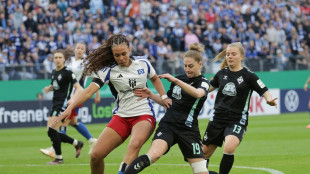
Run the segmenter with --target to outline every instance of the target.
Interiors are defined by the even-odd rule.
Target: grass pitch
[[[250,117],[248,129],[241,144],[235,153],[235,162],[230,174],[269,174],[294,173],[303,174],[310,173],[310,129],[305,128],[310,122],[308,113],[294,113],[292,114],[286,114],[270,116],[264,116]],[[73,137],[84,141],[85,145],[79,158],[75,158],[75,150],[72,145],[62,144],[62,150],[65,164],[56,166],[47,166],[46,163],[52,160],[41,154],[38,149],[51,146],[45,127],[31,128],[7,129],[0,130],[0,174],[7,174],[83,174],[90,173],[88,150],[88,142],[72,127],[68,128],[68,134]],[[147,168],[141,173],[152,174],[192,174],[190,166],[183,161],[183,157],[177,145],[154,164]],[[111,153],[106,159],[105,174],[116,174],[125,152],[128,141],[127,141]],[[218,166],[222,156],[222,148],[218,148],[210,160],[210,170],[218,171]],[[88,124],[87,128],[97,138],[106,124]],[[205,119],[199,121],[201,132],[203,134],[209,121]],[[143,147],[140,154],[146,153],[151,143],[150,139]]]

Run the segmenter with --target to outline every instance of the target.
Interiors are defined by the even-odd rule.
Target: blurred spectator
[[[98,48],[111,34],[121,33],[132,38],[131,48],[145,56],[152,57],[152,64],[156,64],[162,60],[167,64],[171,65],[172,60],[181,66],[182,59],[177,59],[187,48],[188,44],[199,41],[205,45],[205,57],[211,58],[225,47],[228,43],[241,41],[246,47],[248,54],[247,58],[257,64],[253,70],[278,70],[287,69],[291,70],[308,68],[308,60],[306,56],[309,52],[310,40],[310,5],[305,1],[252,1],[248,0],[226,1],[213,1],[201,0],[197,1],[185,0],[177,0],[173,1],[165,0],[89,0],[37,0],[33,1],[8,0],[0,2],[0,46],[3,56],[3,60],[6,64],[6,79],[15,79],[24,78],[14,75],[14,71],[21,70],[20,66],[26,62],[29,55],[34,66],[33,71],[27,66],[28,72],[36,74],[32,77],[42,78],[42,67],[38,69],[53,50],[70,48],[77,42],[82,41],[87,43],[90,50]],[[173,52],[164,59],[160,59],[158,54],[164,46],[169,49],[171,45]],[[12,69],[14,60],[18,63],[18,68]],[[37,54],[39,58],[39,64],[34,62]],[[158,49],[160,40],[164,44]],[[213,65],[206,62],[207,67]],[[2,80],[4,76],[2,72]]]

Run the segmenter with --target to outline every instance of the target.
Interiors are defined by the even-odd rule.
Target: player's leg
[[[309,116],[310,114],[310,100],[309,98],[308,108]],[[310,124],[306,127],[309,129],[310,129]]]
[[[230,171],[233,165],[234,161],[234,153],[240,142],[238,138],[236,136],[232,135],[229,135],[225,137],[225,142],[223,152],[223,156],[220,165],[220,170],[219,170],[221,174],[228,174]]]
[[[187,158],[187,160],[192,168],[193,173],[196,174],[208,174],[208,171],[206,167],[206,160],[203,158]]]
[[[48,124],[47,122],[48,128],[48,132],[47,130],[48,135],[50,138],[52,142],[52,145],[55,150],[56,155],[55,156],[55,160],[52,161],[46,164],[59,164],[63,163],[63,159],[61,151],[61,139],[57,131],[57,128],[59,128],[61,124],[61,123],[54,125],[55,122],[58,117],[56,116],[52,116],[48,118]]]
[[[178,130],[174,130],[175,134],[178,136],[177,141],[179,147],[183,155],[185,161],[189,162],[190,165],[194,174],[208,174],[208,171],[206,165],[206,161],[204,158],[203,149],[202,151],[201,137],[199,132],[190,131],[186,131],[181,129],[176,129]]]
[[[129,165],[124,173],[127,174],[133,174],[138,173],[159,159],[163,154],[167,153],[172,145],[175,144],[173,133],[167,128],[163,127],[158,127],[154,136],[153,141],[151,147],[148,151],[147,154],[141,156],[137,158]]]
[[[203,147],[202,147],[205,160],[206,160],[206,164],[207,168],[208,168],[211,156],[212,156],[218,146],[221,147],[223,143],[225,127],[223,127],[219,128],[214,121],[210,121],[203,137],[203,142],[202,140]]]
[[[61,142],[72,144],[75,148],[76,149],[76,153],[75,157],[78,158],[81,152],[82,147],[83,149],[84,143],[81,141],[76,140],[78,139],[74,139],[67,135],[68,134],[60,133],[59,131],[60,139],[61,137]],[[72,120],[67,119],[69,120],[67,120],[64,122],[63,122],[62,126],[65,127],[66,127],[70,124],[68,123]]]
[[[92,152],[91,153],[91,159],[90,163],[91,167],[91,173],[94,174],[100,174],[104,173],[104,159],[110,152],[121,144],[123,143],[123,139],[116,131],[109,127],[106,127],[103,131],[99,137],[97,142],[94,147]]]
[[[234,153],[236,149],[242,140],[243,136],[244,135],[246,130],[245,126],[241,125],[237,123],[238,124],[233,124],[227,127],[225,130],[224,134],[225,138],[225,142],[223,150],[223,156],[220,164],[220,168],[219,173],[224,174],[228,174],[230,171],[233,165],[234,161]]]
[[[75,115],[71,120],[69,124],[74,127],[77,131],[87,139],[89,143],[89,150],[88,154],[90,155],[93,148],[97,141],[97,139],[92,137],[92,136],[85,125],[81,122],[79,122],[78,123],[77,118]]]
[[[153,141],[151,147],[147,153],[147,154],[140,156],[137,158],[129,165],[124,173],[125,174],[135,174],[140,172],[144,169],[149,166],[153,163],[157,161],[161,156],[166,153],[168,149],[168,145],[167,142],[161,139],[157,139]]]
[[[127,149],[127,151],[120,166],[119,172],[117,173],[121,174],[125,171],[127,164],[130,164],[133,160],[137,158],[140,150],[142,146],[148,139],[151,135],[155,127],[155,121],[154,117],[150,116],[141,116],[137,117],[130,122],[133,126],[131,132],[131,136]]]

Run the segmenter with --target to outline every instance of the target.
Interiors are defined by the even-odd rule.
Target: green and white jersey
[[[218,92],[215,100],[215,104],[214,109],[215,109],[214,116],[210,117],[210,121],[216,120],[223,121],[240,121],[240,124],[244,125],[248,125],[248,113],[250,102],[250,100],[253,90],[257,92],[261,97],[268,89],[260,79],[252,72],[248,69],[244,68],[239,71],[235,72],[230,71],[227,67],[217,72],[214,78],[210,83],[213,87],[218,88]]]
[[[172,104],[163,117],[160,122],[160,125],[167,123],[172,124],[177,127],[183,130],[188,130],[199,131],[198,124],[198,120],[197,118],[201,110],[208,95],[209,85],[209,81],[202,75],[193,78],[189,78],[185,75],[180,75],[176,77],[182,81],[196,88],[202,88],[205,92],[205,96],[199,98],[195,98],[188,94],[177,85],[172,82],[169,90],[167,94],[172,100]]]

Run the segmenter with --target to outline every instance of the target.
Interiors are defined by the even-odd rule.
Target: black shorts
[[[241,142],[246,131],[246,126],[242,125],[238,122],[228,122],[210,121],[205,132],[203,139],[203,144],[207,145],[212,144],[216,145],[220,147],[221,147],[226,136],[231,135],[235,135],[240,141]]]
[[[162,126],[160,124],[154,135],[153,141],[157,139],[160,139],[166,141],[168,145],[168,149],[165,153],[166,155],[170,149],[173,145],[178,144],[179,147],[184,157],[184,160],[187,161],[186,159],[189,158],[204,158],[202,148],[202,144],[201,137],[199,132],[189,131],[179,129],[170,125],[166,125]]]
[[[65,109],[60,105],[56,105],[55,107],[54,104],[50,112],[49,117],[55,116],[59,116],[63,113]]]

